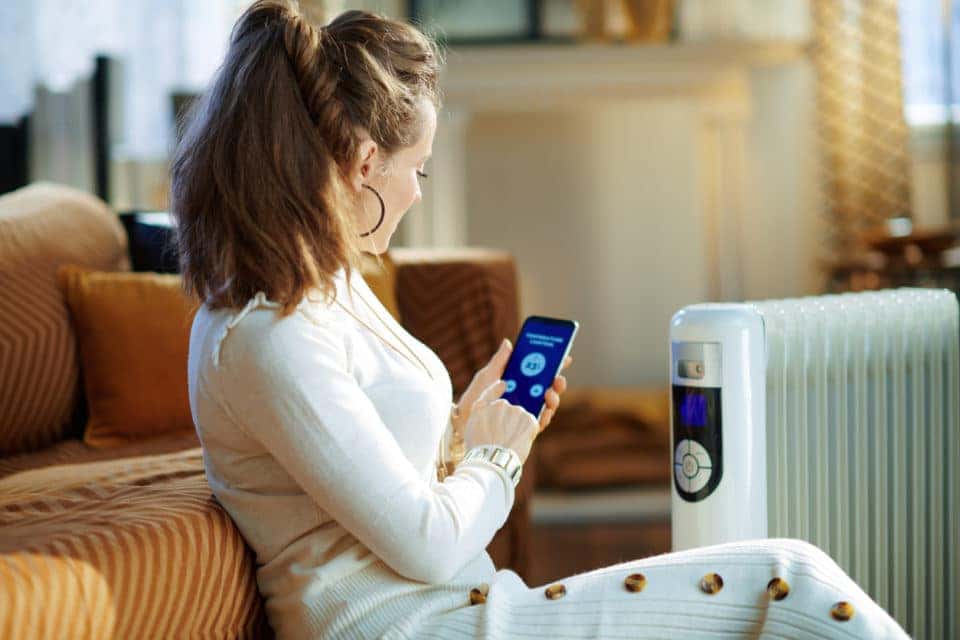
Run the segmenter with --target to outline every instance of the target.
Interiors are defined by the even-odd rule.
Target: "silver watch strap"
[[[465,453],[461,461],[463,463],[473,460],[481,460],[495,465],[503,469],[511,480],[515,488],[518,484],[522,473],[522,464],[517,453],[510,448],[493,445],[479,445],[473,447]]]

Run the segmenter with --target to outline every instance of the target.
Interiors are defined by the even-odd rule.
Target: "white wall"
[[[820,188],[816,126],[815,79],[811,63],[802,61],[791,65],[753,71],[752,83],[754,113],[748,130],[747,149],[752,197],[747,204],[747,223],[744,227],[744,253],[745,299],[779,298],[820,293],[824,282],[815,262],[825,249],[821,240],[825,221]]]
[[[520,274],[522,315],[541,314],[575,318],[582,326],[574,351],[576,364],[569,372],[570,384],[616,386],[664,384],[668,354],[668,328],[671,315],[684,305],[708,300],[708,262],[705,254],[704,207],[698,187],[703,167],[698,166],[699,120],[691,102],[664,100],[605,105],[577,112],[519,115],[475,115],[468,126],[468,244],[507,248],[516,258]],[[817,229],[813,82],[808,64],[804,62],[753,73],[754,112],[747,131],[748,197],[742,213],[741,239],[745,297],[751,299],[805,294],[818,290],[813,260]]]

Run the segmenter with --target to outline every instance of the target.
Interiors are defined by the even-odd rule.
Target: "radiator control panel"
[[[697,502],[709,496],[718,485],[722,474],[722,428],[721,388],[691,387],[674,384],[673,389],[673,403],[674,481],[680,497],[689,502]]]
[[[671,405],[674,485],[679,496],[684,502],[695,503],[708,498],[719,485],[723,469],[723,438],[721,400],[723,384],[723,345],[717,342],[675,341],[672,346],[672,400]]]

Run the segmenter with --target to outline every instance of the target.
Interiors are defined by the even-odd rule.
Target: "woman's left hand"
[[[469,417],[471,408],[484,390],[498,380],[502,378],[507,362],[512,351],[512,346],[509,340],[504,340],[501,346],[486,365],[477,371],[470,383],[462,395],[458,404],[459,412],[458,424],[465,425]],[[559,406],[560,396],[567,388],[566,378],[562,375],[557,375],[551,387],[544,394],[545,406],[541,414],[539,423],[541,432],[549,425]],[[572,361],[572,356],[568,356],[561,367],[561,371],[567,368]]]

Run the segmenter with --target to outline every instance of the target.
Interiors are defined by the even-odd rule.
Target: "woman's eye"
[[[418,170],[416,173],[418,174],[416,175],[422,178],[427,178],[429,177],[428,174],[427,174],[422,171]]]

